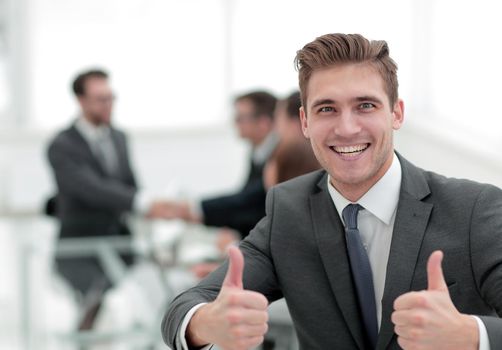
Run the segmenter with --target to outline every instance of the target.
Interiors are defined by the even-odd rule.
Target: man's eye
[[[319,112],[332,112],[334,110],[333,107],[325,106],[326,107],[321,107],[319,110]]]
[[[360,104],[359,108],[362,109],[371,109],[375,107],[376,106],[372,103],[367,102]]]

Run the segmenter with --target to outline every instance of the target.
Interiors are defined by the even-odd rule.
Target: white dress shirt
[[[104,124],[100,125],[95,125],[88,121],[85,117],[81,116],[77,120],[75,124],[76,128],[89,145],[94,155],[102,162],[102,155],[104,156],[106,161],[114,164],[108,165],[102,164],[105,168],[105,169],[118,166],[118,159],[117,152],[113,144],[113,141],[111,137],[111,131],[109,126]]]
[[[387,265],[391,244],[396,212],[398,204],[401,185],[402,172],[400,163],[395,153],[391,166],[381,179],[362,196],[357,203],[365,209],[359,211],[358,218],[358,226],[363,244],[367,251],[371,266],[375,291],[375,297],[378,326],[380,329],[382,310],[382,301],[385,283]],[[332,185],[328,175],[328,189],[339,216],[343,222],[342,210],[352,202],[343,197]],[[188,350],[185,335],[188,324],[195,311],[205,304],[198,304],[188,312],[183,321],[179,334],[179,340],[184,350]],[[480,338],[479,350],[490,350],[486,327],[478,317],[472,316],[477,320]],[[204,350],[211,349],[208,345]]]

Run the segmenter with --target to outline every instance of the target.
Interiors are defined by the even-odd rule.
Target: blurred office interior
[[[232,99],[236,94],[262,88],[284,97],[298,86],[293,61],[296,51],[317,36],[330,32],[360,33],[372,39],[384,39],[389,43],[391,55],[399,65],[400,95],[405,101],[405,126],[395,134],[396,149],[415,164],[443,174],[502,186],[502,116],[498,106],[502,67],[500,2],[484,0],[361,0],[357,1],[289,0],[0,0],[0,349],[161,349],[160,320],[166,301],[194,281],[181,270],[198,259],[211,258],[215,253],[210,241],[215,238],[201,228],[179,222],[163,222],[132,217],[133,242],[84,242],[79,245],[57,245],[57,221],[42,214],[45,202],[57,190],[46,157],[47,144],[57,131],[69,125],[76,116],[77,106],[69,86],[77,71],[98,66],[108,70],[116,97],[113,123],[129,134],[132,161],[142,187],[180,199],[198,198],[238,188],[247,171],[247,146],[238,136],[233,126]],[[119,287],[109,298],[108,312],[101,320],[101,332],[74,333],[76,307],[72,291],[54,275],[53,264],[55,255],[96,254],[107,261]],[[135,271],[126,275],[114,261],[113,252],[130,249],[143,258]],[[145,277],[153,284],[148,290],[140,288]]]

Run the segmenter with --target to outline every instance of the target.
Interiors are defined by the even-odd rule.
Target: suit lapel
[[[427,182],[422,171],[410,164],[398,154],[402,169],[402,178],[401,191],[395,221],[389,257],[387,267],[385,286],[382,302],[382,321],[377,345],[377,349],[385,349],[394,335],[394,327],[391,321],[391,315],[393,311],[393,304],[396,298],[410,290],[419,252],[432,209],[433,205],[422,201],[430,192]]]
[[[362,327],[362,320],[358,306],[355,289],[353,284],[346,247],[344,229],[335,207],[329,195],[327,187],[327,175],[324,175],[318,185],[322,190],[310,196],[311,210],[314,226],[314,230],[320,254],[330,285],[344,318],[355,341],[360,349],[365,349],[365,339]]]
[[[95,167],[98,168],[101,173],[104,174],[106,173],[105,170],[102,165],[96,157],[91,148],[89,144],[84,138],[74,125],[72,125],[70,129],[72,136],[76,142],[80,145],[80,147],[88,156],[93,162]]]

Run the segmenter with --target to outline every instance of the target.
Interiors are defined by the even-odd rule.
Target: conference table
[[[71,349],[73,344],[75,349],[92,344],[107,344],[107,349],[127,349],[151,347],[161,342],[159,329],[160,319],[166,304],[176,294],[196,283],[195,278],[188,268],[196,262],[216,258],[217,252],[213,245],[214,233],[200,226],[189,225],[179,222],[153,221],[135,217],[129,218],[134,233],[133,237],[98,237],[57,239],[58,223],[52,218],[34,215],[21,215],[0,218],[0,340],[0,348],[19,349]],[[70,287],[59,277],[54,268],[54,261],[55,257],[69,257],[96,256],[114,287],[109,291],[110,297],[105,300],[103,313],[106,320],[99,320],[97,330],[85,332],[76,332],[78,320],[78,301]],[[148,310],[135,310],[136,314],[131,314],[131,306],[126,307],[130,314],[119,313],[111,320],[109,314],[117,313],[118,301],[125,302],[135,301],[134,305],[140,304],[143,299],[149,300],[150,305],[142,304]],[[119,254],[131,251],[135,257],[135,263],[132,268],[125,266]],[[154,317],[148,320],[137,313],[151,312],[156,307]],[[109,345],[123,343],[129,346]],[[124,322],[129,317],[130,322]]]
[[[197,279],[189,269],[195,264],[206,261],[215,261],[221,258],[215,243],[217,230],[176,221],[149,220],[139,217],[131,217],[129,221],[134,233],[131,237],[99,237],[58,239],[58,222],[52,218],[35,215],[0,217],[0,332],[0,348],[19,349],[99,349],[120,350],[143,349],[167,349],[160,337],[160,322],[167,305],[177,294],[197,283]],[[76,331],[79,317],[78,301],[70,287],[59,277],[54,268],[54,257],[96,256],[114,286],[106,294],[98,318],[92,331]],[[292,325],[284,302],[277,302],[270,307],[271,333],[277,350],[297,348]],[[136,256],[133,267],[126,267],[119,254],[131,252]]]

